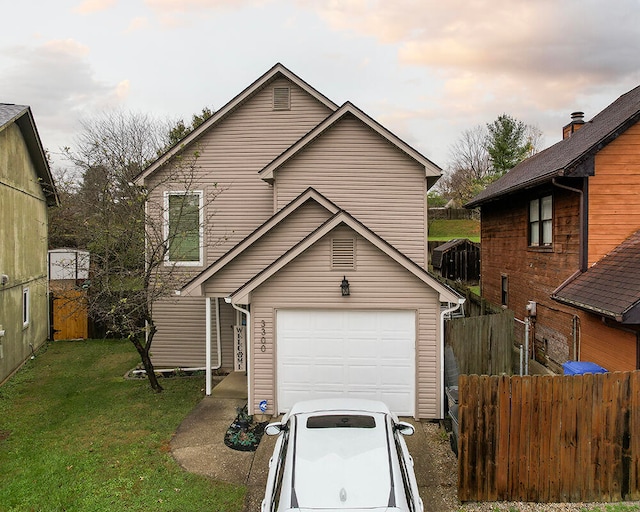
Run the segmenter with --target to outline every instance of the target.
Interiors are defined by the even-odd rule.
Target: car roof
[[[390,414],[390,410],[384,403],[380,401],[352,398],[328,398],[324,399],[319,399],[297,402],[289,412],[289,416],[303,413],[308,414],[321,412],[324,413],[332,411],[341,411],[364,412],[373,413]]]

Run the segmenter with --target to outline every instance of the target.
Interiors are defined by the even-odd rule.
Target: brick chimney
[[[563,139],[569,138],[571,135],[581,128],[584,124],[584,112],[578,111],[571,113],[571,122],[563,127]]]

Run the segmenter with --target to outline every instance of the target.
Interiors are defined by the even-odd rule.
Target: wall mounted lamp
[[[341,293],[343,297],[345,296],[349,296],[350,294],[349,283],[345,276],[344,276],[340,286],[341,288]]]

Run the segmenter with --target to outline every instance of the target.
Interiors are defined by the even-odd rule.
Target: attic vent
[[[273,110],[290,110],[290,87],[274,87],[273,92]]]
[[[332,239],[331,248],[331,257],[332,269],[355,269],[355,239]]]

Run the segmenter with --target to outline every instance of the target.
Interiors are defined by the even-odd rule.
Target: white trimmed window
[[[184,266],[201,266],[203,262],[203,191],[171,191],[164,194],[165,201],[164,210],[165,217],[164,228],[164,234],[168,249],[165,258],[166,263]]]
[[[542,197],[529,201],[529,246],[536,247],[551,247],[553,239],[553,206],[552,195]]]
[[[23,288],[22,315],[23,327],[28,327],[30,320],[30,292],[29,288]]]

